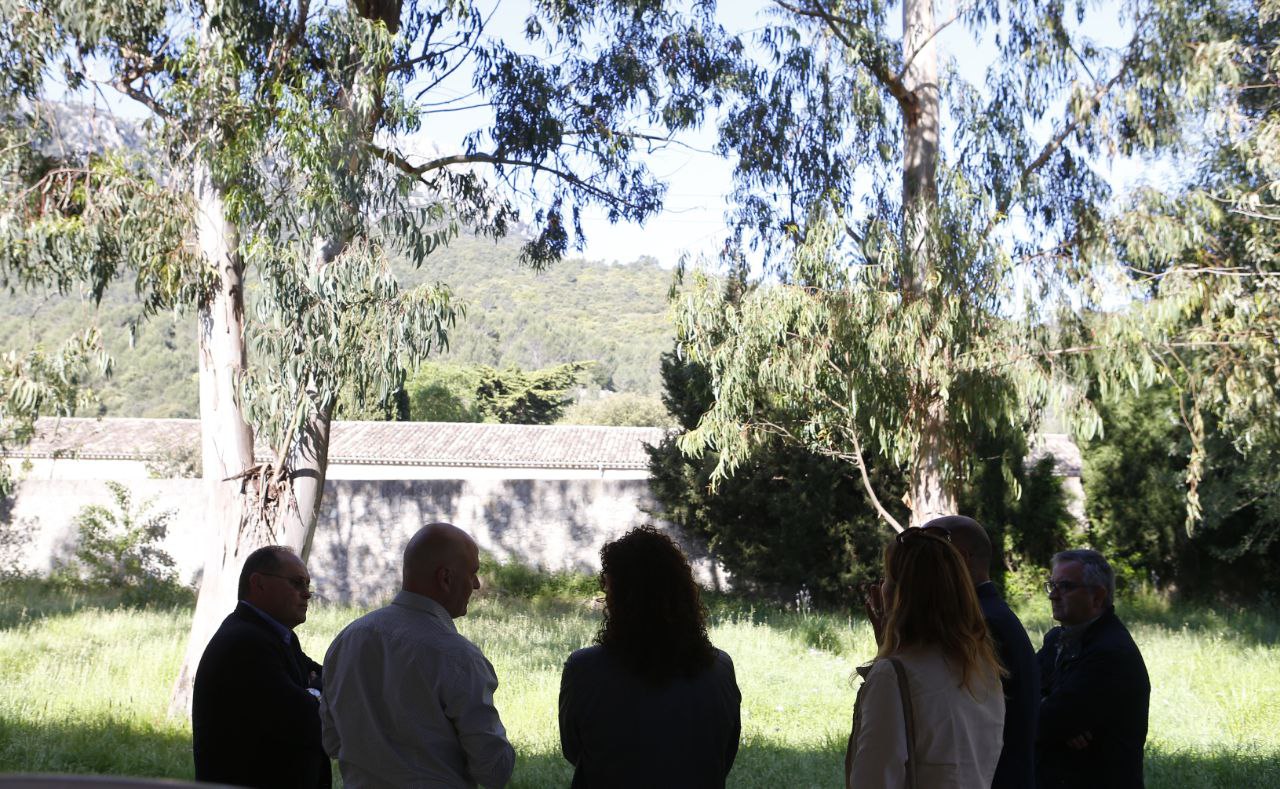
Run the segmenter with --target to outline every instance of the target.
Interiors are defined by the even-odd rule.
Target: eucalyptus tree
[[[902,529],[866,475],[870,456],[908,468],[911,523],[953,511],[979,434],[1029,427],[1052,399],[1087,433],[1098,424],[1078,377],[1090,365],[1119,377],[1154,375],[1155,344],[1122,353],[1123,330],[1085,319],[1132,286],[1116,259],[1107,213],[1111,190],[1101,169],[1114,157],[1138,155],[1176,142],[1180,122],[1207,103],[1221,74],[1221,49],[1202,37],[1215,4],[1141,0],[1112,4],[1059,0],[1031,3],[976,0],[947,9],[932,0],[773,0],[773,19],[759,40],[768,57],[721,127],[721,150],[737,156],[732,248],[756,250],[768,264],[772,282],[728,304],[713,279],[697,273],[680,298],[677,319],[687,353],[712,373],[718,399],[682,445],[688,451],[718,450],[717,475],[726,476],[763,438],[773,434],[854,465],[885,522]],[[968,41],[991,58],[980,78],[941,51],[942,42]],[[773,401],[787,404],[795,419],[771,419]],[[1123,36],[1113,43],[1097,40],[1094,31]],[[1104,349],[1083,362],[1084,349]]]
[[[461,226],[485,234],[527,233],[523,261],[542,267],[582,242],[580,210],[598,204],[611,220],[642,220],[660,207],[663,188],[636,153],[697,122],[734,50],[715,34],[710,3],[694,3],[685,15],[648,0],[539,0],[530,4],[522,52],[486,33],[486,14],[467,0],[409,4],[389,0],[315,4],[222,0],[107,4],[2,0],[3,77],[6,177],[14,186],[5,202],[0,263],[11,284],[54,283],[66,289],[86,281],[96,295],[112,280],[131,276],[148,310],[192,307],[198,315],[203,456],[210,543],[177,706],[215,622],[232,600],[235,570],[247,552],[266,542],[286,543],[308,554],[321,501],[332,412],[343,385],[371,399],[386,399],[406,368],[445,343],[457,309],[443,284],[401,290],[386,262],[393,253],[419,264]],[[52,163],[33,164],[57,133],[55,95],[67,91],[114,92],[143,108],[154,147],[145,157],[99,145],[61,153]],[[459,103],[439,102],[432,90],[469,71],[470,102],[490,108],[493,123],[472,132],[458,149],[422,157],[408,148],[409,134],[430,134],[432,113],[459,109]],[[254,461],[254,442],[269,449],[269,462]]]
[[[1116,241],[1144,300],[1135,313],[1141,320],[1141,336],[1167,336],[1169,349],[1156,360],[1162,379],[1177,392],[1177,411],[1190,440],[1184,479],[1187,488],[1186,531],[1191,538],[1201,519],[1207,527],[1224,520],[1222,495],[1202,510],[1199,492],[1201,478],[1222,473],[1206,460],[1225,457],[1224,442],[1242,457],[1239,488],[1258,491],[1258,496],[1238,496],[1239,508],[1274,509],[1266,504],[1277,482],[1258,472],[1275,468],[1271,458],[1280,448],[1280,241],[1280,2],[1265,0],[1255,3],[1231,3],[1208,20],[1222,39],[1217,45],[1225,76],[1206,122],[1187,129],[1190,176],[1174,190],[1145,189],[1136,194],[1117,224]],[[1268,541],[1251,536],[1240,541],[1240,554],[1252,545],[1264,551]]]

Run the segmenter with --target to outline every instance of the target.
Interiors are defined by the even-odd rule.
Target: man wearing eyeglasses
[[[1094,550],[1080,549],[1057,553],[1052,560],[1052,577],[1046,584],[1054,619],[1062,624],[1048,632],[1037,656],[1043,680],[1037,743],[1037,785],[1042,789],[1065,787],[1143,787],[1143,752],[1147,731],[1150,684],[1144,661],[1132,637],[1114,611],[1115,574],[1103,556]]]
[[[192,714],[195,773],[198,781],[253,787],[327,788],[331,786],[330,763],[322,748],[318,707],[321,666],[303,653],[293,629],[305,621],[311,592],[309,575],[301,559],[285,546],[266,546],[251,553],[245,561],[239,579],[237,608],[221,624],[202,656],[194,681]]]

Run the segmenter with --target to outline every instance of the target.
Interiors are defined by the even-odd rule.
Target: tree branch
[[[901,78],[891,70],[882,53],[876,47],[859,47],[840,26],[857,27],[851,20],[834,15],[822,8],[801,7],[783,0],[773,0],[777,5],[798,16],[822,21],[836,38],[850,50],[856,53],[863,64],[881,84],[895,99],[908,119],[913,119],[919,114],[918,101],[914,93],[908,90]]]
[[[936,37],[946,28],[957,21],[966,9],[958,9],[953,16],[935,27],[932,33],[922,41],[918,47],[907,57],[896,75],[896,79],[900,82],[905,78],[905,74],[920,52]]]
[[[484,164],[520,167],[551,175],[588,193],[607,203],[639,210],[643,208],[620,198],[605,189],[590,183],[573,173],[548,165],[532,161],[508,158],[486,153],[456,154],[437,158],[418,165],[411,164],[396,151],[369,144],[376,156],[410,176],[421,179],[429,172],[460,164]]]

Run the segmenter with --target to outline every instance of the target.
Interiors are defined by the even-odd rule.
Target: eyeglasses
[[[312,591],[310,580],[299,577],[292,577],[273,573],[259,572],[262,575],[279,578],[285,580],[297,591],[301,593],[308,593]]]
[[[1059,591],[1063,593],[1069,593],[1079,588],[1091,587],[1095,585],[1070,581],[1053,581],[1051,580],[1044,583],[1044,588],[1047,594],[1052,595],[1055,591]]]
[[[896,543],[901,544],[910,539],[920,536],[928,535],[951,542],[951,534],[947,529],[936,526],[927,526],[923,527],[910,527],[896,534]]]

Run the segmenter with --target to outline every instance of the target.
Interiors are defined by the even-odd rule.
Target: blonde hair
[[[1008,675],[998,659],[969,574],[960,553],[945,538],[922,532],[901,541],[890,542],[885,549],[885,578],[893,583],[892,599],[887,601],[888,607],[883,640],[877,657],[886,657],[902,649],[912,647],[932,647],[940,649],[946,660],[961,670],[961,685],[973,693],[981,679]]]

